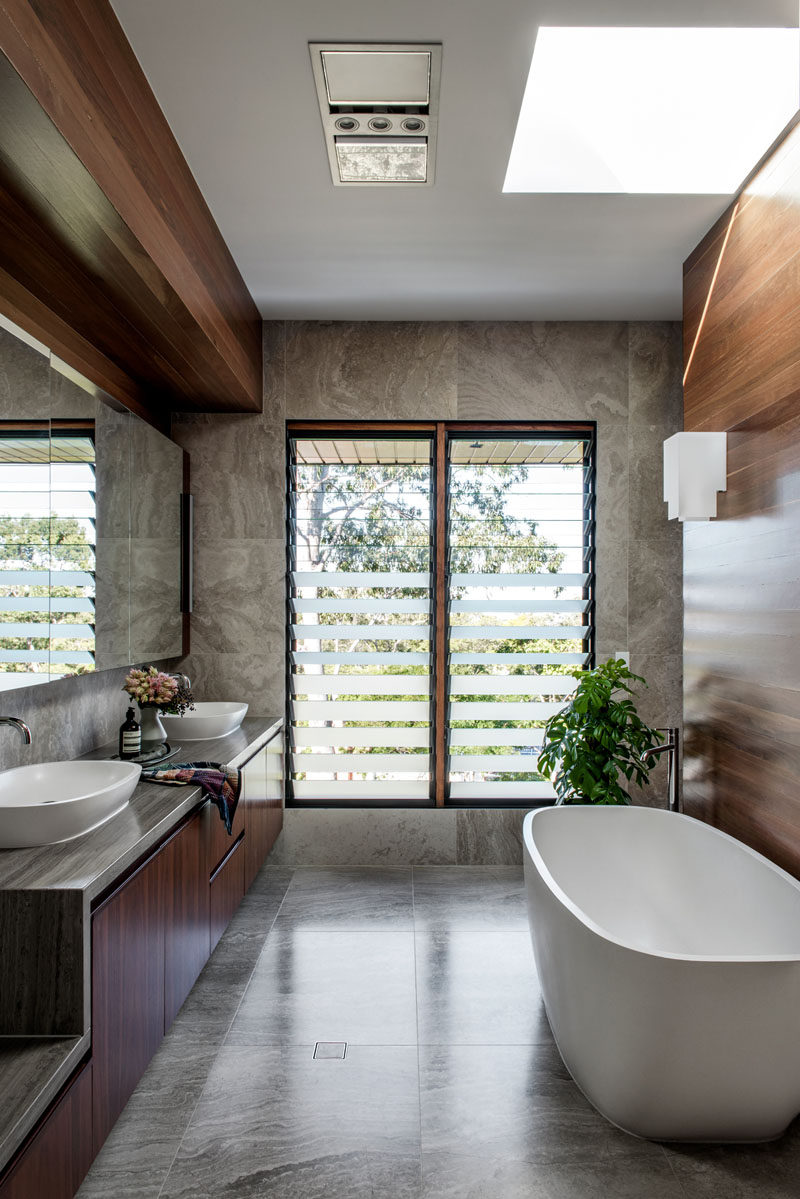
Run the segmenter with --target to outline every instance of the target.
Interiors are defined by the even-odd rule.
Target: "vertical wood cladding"
[[[186,410],[259,411],[261,406],[261,324],[259,314],[108,0],[0,0],[0,212],[14,236],[7,239],[0,262],[10,281],[12,316],[49,344],[57,344],[69,362],[78,352],[84,360],[73,364],[125,403],[151,395],[156,405]],[[64,337],[64,323],[74,332]]]
[[[795,126],[687,261],[684,268],[685,429],[728,431],[728,491],[719,496],[717,521],[687,525],[684,533],[685,810],[738,837],[800,877],[800,418],[800,123]]]

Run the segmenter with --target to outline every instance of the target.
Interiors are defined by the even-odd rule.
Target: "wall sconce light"
[[[680,432],[665,440],[663,447],[664,500],[668,505],[668,518],[683,521],[706,521],[717,515],[717,492],[727,490],[727,436],[725,432]]]

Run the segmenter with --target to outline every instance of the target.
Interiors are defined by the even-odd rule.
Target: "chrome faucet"
[[[25,744],[31,744],[32,740],[31,732],[29,727],[22,719],[14,717],[0,717],[0,724],[6,724],[17,728],[23,738]]]
[[[191,692],[191,680],[186,674],[180,673],[172,673],[170,677],[174,678],[178,682],[179,686],[183,688],[187,691]]]
[[[667,783],[668,795],[668,810],[675,812],[680,812],[680,798],[678,778],[678,757],[679,733],[677,728],[662,730],[667,733],[668,740],[643,752],[641,759],[643,763],[664,753],[668,753],[668,779]]]

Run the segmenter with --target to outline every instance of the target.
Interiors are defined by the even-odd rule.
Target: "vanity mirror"
[[[141,661],[177,657],[182,653],[180,496],[183,489],[183,451],[165,436],[103,394],[27,334],[0,316],[0,691]]]

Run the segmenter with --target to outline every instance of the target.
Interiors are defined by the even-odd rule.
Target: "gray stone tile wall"
[[[649,679],[642,710],[653,723],[667,726],[680,721],[682,642],[681,534],[661,501],[661,443],[682,425],[680,324],[665,322],[288,322],[264,324],[264,411],[257,415],[177,415],[172,436],[191,453],[195,517],[195,606],[192,651],[185,664],[200,699],[246,699],[255,715],[284,708],[285,419],[356,419],[593,420],[597,422],[597,659],[629,649],[632,668]],[[365,834],[365,813],[319,810],[287,813],[286,831],[276,852],[287,862],[326,862],[405,861],[518,862],[520,813],[463,811],[448,825],[446,814],[417,811],[369,813],[369,822],[386,830],[386,841]]]

